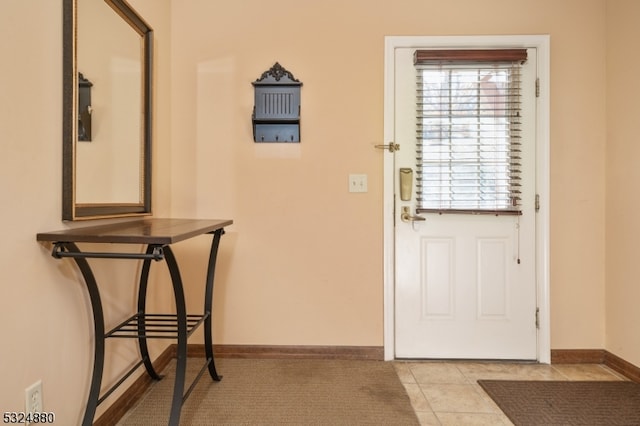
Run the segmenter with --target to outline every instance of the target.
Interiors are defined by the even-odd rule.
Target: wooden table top
[[[171,244],[204,234],[211,233],[232,224],[233,220],[213,219],[182,219],[160,218],[146,218],[130,221],[113,223],[48,232],[38,233],[36,237],[38,241],[60,242],[122,243],[141,244]]]

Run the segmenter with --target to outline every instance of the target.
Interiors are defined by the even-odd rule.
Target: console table
[[[148,338],[177,339],[176,372],[169,424],[178,426],[182,406],[197,382],[207,370],[213,380],[218,381],[222,378],[216,373],[212,342],[212,301],[215,267],[220,239],[224,232],[224,227],[231,225],[233,220],[175,219],[148,218],[138,220],[50,232],[38,233],[36,240],[53,243],[52,256],[57,259],[72,258],[82,274],[90,297],[94,323],[94,365],[87,405],[82,424],[88,426],[92,424],[97,406],[142,365],[153,379],[158,380],[162,378],[155,370],[150,359],[147,343]],[[87,260],[89,258],[124,259],[142,260],[136,313],[111,330],[105,332],[103,309],[96,280]],[[184,290],[177,262],[170,245],[203,234],[213,234],[205,285],[203,313],[195,315],[186,313]],[[101,396],[100,391],[104,366],[105,342],[106,338],[133,338],[138,340],[141,358],[116,384]],[[146,296],[151,260],[166,262],[172,280],[176,309],[176,314],[152,314],[146,312]],[[204,334],[206,362],[185,393],[185,375],[187,356],[187,339],[200,324],[204,324]],[[106,251],[94,252],[82,252],[75,243],[122,244],[134,244],[146,246],[146,251],[119,253]]]

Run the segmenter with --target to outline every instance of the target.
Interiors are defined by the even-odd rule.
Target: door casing
[[[546,35],[510,35],[506,36],[385,36],[384,105],[384,144],[394,141],[394,64],[396,48],[536,48],[538,52],[538,62],[539,94],[537,98],[536,147],[536,193],[539,198],[539,208],[536,219],[536,265],[538,317],[538,362],[547,364],[551,362],[550,349],[549,266],[549,227],[550,173],[549,169],[550,135],[550,37]],[[384,239],[384,360],[393,360],[395,356],[395,302],[394,201],[394,154],[384,151],[384,188],[383,203]]]

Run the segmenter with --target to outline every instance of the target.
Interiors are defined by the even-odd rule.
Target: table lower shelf
[[[105,338],[137,338],[176,339],[178,336],[178,319],[176,314],[162,314],[136,313],[126,320],[105,334]],[[211,313],[206,313],[202,315],[187,315],[187,336],[189,336],[198,328]]]

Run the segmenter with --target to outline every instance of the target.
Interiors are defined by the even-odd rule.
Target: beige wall
[[[638,321],[634,302],[639,292],[632,279],[633,193],[618,191],[619,181],[634,179],[632,138],[635,107],[625,96],[629,89],[610,76],[624,72],[621,50],[637,38],[630,14],[637,18],[639,8],[631,1],[606,0],[451,0],[407,0],[383,2],[329,0],[301,5],[300,1],[282,0],[276,8],[264,1],[215,2],[208,0],[131,0],[156,30],[156,85],[154,171],[154,210],[157,216],[234,218],[235,222],[223,239],[216,293],[215,341],[226,344],[305,345],[382,345],[382,154],[371,146],[382,141],[384,35],[551,34],[551,329],[553,349],[606,348],[640,366],[640,344],[628,324]],[[43,378],[45,409],[55,411],[61,425],[78,423],[89,380],[92,352],[88,301],[78,275],[71,263],[52,260],[48,249],[35,243],[36,232],[72,226],[61,223],[61,2],[46,0],[6,0],[0,3],[0,56],[2,64],[0,107],[2,220],[0,321],[3,333],[0,399],[5,410],[22,410],[25,387]],[[302,143],[287,146],[254,144],[251,137],[252,82],[277,60],[302,81]],[[176,247],[186,280],[195,280],[190,296],[197,310],[206,237]],[[133,303],[127,281],[134,271],[124,268],[117,273],[125,282],[105,291],[110,321],[115,321]],[[107,382],[123,368],[135,347],[111,346]],[[367,173],[370,191],[364,195],[347,193],[348,173]],[[605,202],[605,152],[610,184]],[[607,35],[613,40],[607,69]],[[98,265],[99,281],[108,267]],[[616,122],[616,132],[605,123]],[[606,150],[607,128],[611,149]],[[22,18],[29,17],[28,32]]]
[[[382,345],[382,269],[382,153],[371,146],[383,142],[383,48],[385,35],[551,34],[551,335],[553,348],[598,348],[604,346],[604,261],[605,39],[605,3],[601,1],[437,1],[410,0],[382,3],[363,0],[330,0],[302,7],[298,1],[283,0],[274,8],[269,2],[248,1],[220,4],[206,0],[173,1],[172,122],[172,211],[175,216],[232,217],[236,222],[224,241],[229,270],[220,285],[216,340],[228,344]],[[288,146],[252,143],[250,118],[254,91],[250,83],[277,60],[302,81],[302,143]],[[364,195],[347,193],[348,173],[367,173],[370,191]]]
[[[637,243],[640,236],[640,222],[636,219],[640,206],[640,194],[637,189],[640,177],[638,136],[640,132],[640,107],[638,100],[640,93],[640,59],[636,53],[640,29],[638,25],[640,18],[640,3],[632,0],[614,0],[607,3],[607,155],[606,228],[607,234],[606,257],[607,284],[606,301],[606,346],[608,350],[636,365],[640,366],[640,335],[637,328],[640,323],[640,311],[637,306],[640,299],[640,286],[637,279],[638,253]]]

